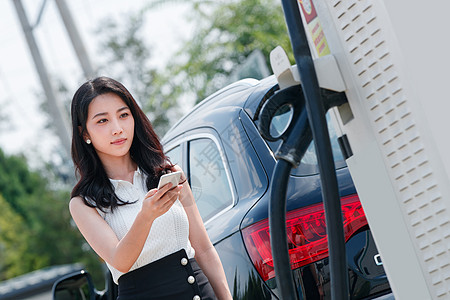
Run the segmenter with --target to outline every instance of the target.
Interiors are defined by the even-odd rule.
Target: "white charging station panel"
[[[349,103],[335,110],[343,132],[347,135],[353,154],[347,162],[363,206],[395,297],[401,300],[450,299],[450,183],[448,175],[450,171],[450,135],[447,130],[450,111],[450,101],[447,90],[450,85],[450,56],[448,52],[450,44],[450,35],[446,32],[450,27],[450,1],[364,0],[299,0],[299,6],[308,34],[311,48],[316,58],[331,55],[336,61],[346,88],[346,93]]]

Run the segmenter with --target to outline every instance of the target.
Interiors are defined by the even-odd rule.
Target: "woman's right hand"
[[[123,238],[119,240],[116,234],[103,218],[99,214],[96,209],[86,205],[81,197],[74,197],[70,202],[70,211],[75,222],[86,240],[99,256],[122,273],[128,272],[139,256],[143,248],[154,220],[161,215],[168,211],[178,197],[182,186],[178,186],[170,190],[170,185],[166,185],[159,190],[155,189],[151,190],[146,194],[141,211],[138,214],[131,227]]]
[[[168,183],[160,189],[153,189],[148,192],[144,198],[143,202],[142,211],[147,218],[155,219],[160,216],[167,212],[174,203],[178,198],[183,185],[179,185],[173,188],[172,183]]]

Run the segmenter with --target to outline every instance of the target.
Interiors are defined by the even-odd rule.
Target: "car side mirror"
[[[83,270],[82,270],[63,277],[55,282],[52,289],[53,300],[74,300],[83,299],[96,300],[96,292],[90,274]]]

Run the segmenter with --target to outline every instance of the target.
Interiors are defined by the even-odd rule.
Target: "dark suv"
[[[266,142],[258,131],[259,113],[266,100],[279,89],[276,80],[273,76],[260,81],[250,79],[239,81],[217,92],[201,102],[169,130],[163,139],[165,149],[172,162],[180,164],[187,174],[202,217],[211,240],[215,246],[223,264],[233,299],[278,299],[279,295],[275,278],[270,242],[268,219],[269,189],[276,160],[274,156],[280,142]],[[312,142],[298,168],[292,170],[287,191],[287,228],[291,266],[299,299],[330,299],[330,279],[325,218],[322,202],[320,181],[314,147]],[[351,299],[393,299],[385,273],[363,211],[339,146],[333,125],[333,114],[327,115],[342,205],[346,243],[349,283]],[[283,127],[290,117],[288,113],[277,120],[278,126]],[[115,290],[111,288],[103,297],[114,297]],[[53,290],[58,291],[58,284]],[[79,278],[85,278],[78,273]]]

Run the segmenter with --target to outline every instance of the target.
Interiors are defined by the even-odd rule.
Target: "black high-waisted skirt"
[[[187,255],[184,249],[183,249],[147,265],[129,272],[121,276],[118,281],[118,296],[117,300],[150,300],[154,299],[163,300],[206,300],[217,299],[209,282],[197,263],[195,259],[187,259]]]

